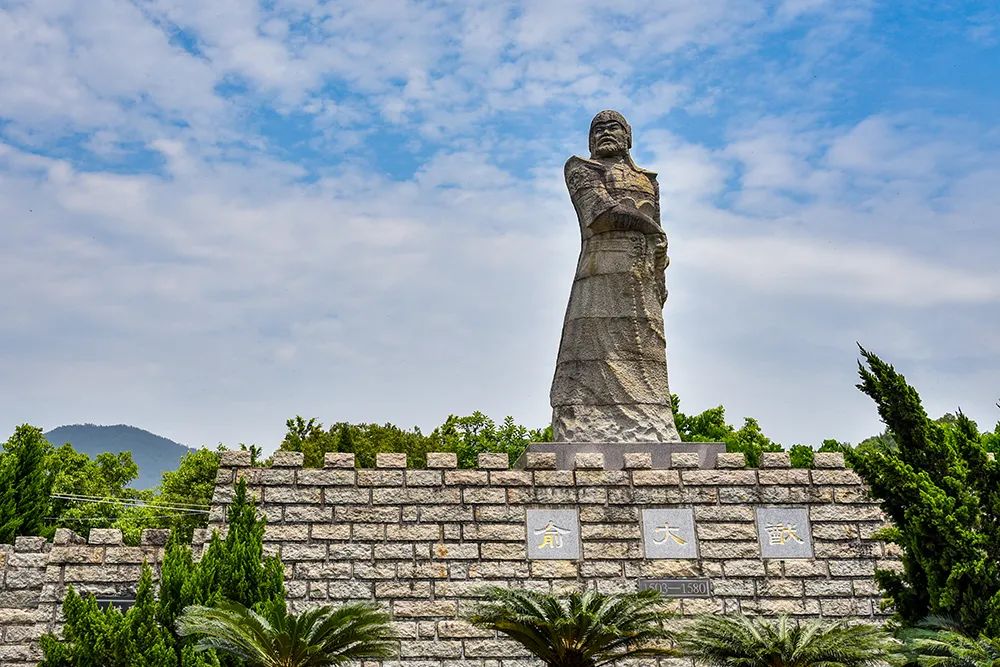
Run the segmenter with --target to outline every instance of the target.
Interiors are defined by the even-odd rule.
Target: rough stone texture
[[[670,603],[681,616],[708,612],[881,619],[874,569],[900,567],[896,554],[870,538],[886,520],[853,471],[834,467],[837,457],[825,457],[822,467],[811,471],[779,468],[746,469],[740,456],[719,454],[717,468],[656,469],[644,453],[632,454],[626,469],[554,469],[550,454],[536,454],[524,469],[501,468],[499,459],[484,458],[482,470],[449,469],[452,458],[431,452],[427,459],[446,469],[246,469],[242,456],[227,457],[215,496],[213,516],[220,517],[230,500],[237,471],[248,479],[268,521],[264,549],[283,558],[291,610],[372,598],[392,612],[401,637],[401,661],[427,667],[527,667],[516,646],[462,622],[483,584],[561,591],[590,586],[606,592],[636,590],[639,578],[710,578],[715,596],[711,599],[679,599]],[[53,545],[36,538],[20,538],[14,546],[0,544],[0,665],[28,666],[39,661],[38,636],[59,629],[59,606],[68,585],[109,598],[133,595],[143,559],[158,569],[163,555],[163,531],[145,531],[141,547],[124,546],[117,531],[93,531],[89,544],[69,531],[60,530]],[[763,559],[755,510],[775,504],[808,512],[815,558],[798,560]],[[571,510],[578,516],[581,559],[528,560],[527,509]],[[641,510],[692,510],[698,546],[697,558],[645,559]],[[196,553],[207,537],[205,530],[196,536]]]
[[[555,442],[679,442],[669,401],[663,317],[667,239],[660,223],[659,189],[655,173],[639,168],[630,157],[631,129],[619,113],[605,110],[593,118],[590,131],[590,158],[571,157],[565,167],[565,178],[581,229],[581,251],[567,308],[550,397]]]
[[[604,468],[610,470],[619,470],[626,467],[626,457],[632,454],[643,454],[649,457],[650,467],[658,469],[674,467],[676,460],[683,461],[683,466],[702,467],[715,467],[717,457],[725,451],[724,443],[707,443],[685,442],[662,443],[582,442],[573,443],[565,442],[531,443],[527,450],[516,462],[516,467],[528,467],[528,458],[537,454],[552,454],[555,458],[555,469],[574,469],[577,455],[589,453],[599,453],[603,455]],[[677,454],[694,454],[694,457],[675,458]]]

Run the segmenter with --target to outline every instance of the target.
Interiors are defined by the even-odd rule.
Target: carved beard
[[[594,157],[615,157],[625,155],[628,150],[627,143],[612,135],[607,142],[602,142],[602,137],[595,138],[593,153]]]

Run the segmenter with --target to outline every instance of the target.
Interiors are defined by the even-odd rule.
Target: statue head
[[[598,113],[591,122],[589,137],[589,147],[592,158],[603,157],[613,157],[627,154],[632,145],[631,128],[622,114],[613,110],[605,110]]]

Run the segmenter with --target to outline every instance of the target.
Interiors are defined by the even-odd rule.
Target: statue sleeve
[[[615,207],[617,202],[611,197],[607,191],[602,174],[597,167],[592,166],[582,159],[574,156],[569,159],[565,166],[565,179],[570,196],[575,208],[582,228],[587,229],[594,220],[599,216]]]

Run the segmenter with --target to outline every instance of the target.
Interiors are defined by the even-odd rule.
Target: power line
[[[210,509],[192,509],[198,507],[203,508],[207,506],[189,505],[182,506],[179,504],[160,504],[152,503],[139,499],[124,499],[104,498],[93,496],[80,496],[73,494],[50,494],[51,498],[67,500],[74,502],[115,505],[125,507],[149,507],[157,509],[168,510],[180,513],[199,514],[209,514]]]

